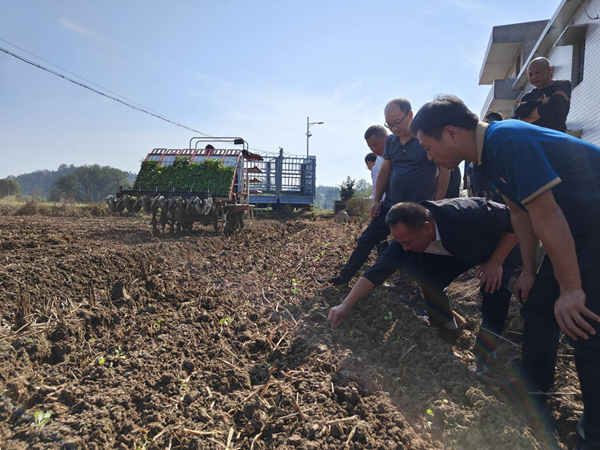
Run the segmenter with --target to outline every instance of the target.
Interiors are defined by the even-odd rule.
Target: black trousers
[[[502,266],[503,270],[501,287],[493,298],[484,294],[481,308],[482,322],[476,340],[474,351],[478,358],[489,358],[496,349],[507,317],[512,293],[509,289],[509,282],[517,266],[522,265],[519,246],[517,245],[506,258]]]
[[[356,274],[367,260],[373,248],[380,245],[386,245],[383,241],[387,242],[387,238],[390,233],[390,228],[385,223],[385,217],[390,209],[382,206],[379,211],[379,215],[372,220],[367,227],[358,240],[357,244],[349,259],[341,270],[339,275],[342,280],[349,281]]]
[[[393,241],[384,252],[373,266],[366,270],[363,276],[378,286],[380,285],[397,270],[414,278],[422,289],[431,324],[435,326],[441,326],[453,319],[453,314],[449,299],[445,290],[456,278],[478,264],[463,262],[451,256],[423,253],[419,254],[404,250],[400,244]],[[492,315],[496,315],[496,305],[507,303],[510,299],[510,292],[507,288],[508,281],[503,281],[503,289],[499,290],[492,294],[482,292],[484,301]],[[509,307],[507,306],[502,321],[502,326]],[[505,298],[508,291],[508,299]]]
[[[522,305],[521,314],[524,319],[522,369],[525,376],[531,384],[531,388],[546,392],[552,388],[554,377],[560,333],[560,329],[554,315],[554,305],[559,296],[560,291],[550,259],[546,254],[539,268],[535,283],[529,295],[529,300]],[[575,362],[578,374],[584,406],[584,427],[586,443],[595,449],[600,449],[600,323],[586,319],[596,331],[596,335],[589,335],[588,341],[580,338],[576,341],[570,340],[575,352]],[[600,226],[596,226],[584,234],[574,237],[583,286],[586,296],[586,307],[600,316]]]

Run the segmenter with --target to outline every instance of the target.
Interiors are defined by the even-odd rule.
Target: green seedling
[[[106,358],[102,356],[103,357],[98,358],[98,363],[99,365],[103,365],[105,363],[106,359]]]
[[[297,295],[299,291],[299,289],[298,287],[301,283],[301,281],[294,278],[292,278],[292,293],[295,295]]]
[[[350,330],[350,331],[349,333],[351,338],[352,338],[356,335],[355,334],[354,330]]]
[[[358,356],[355,358],[360,362],[362,362],[362,357]]]
[[[125,352],[123,351],[121,351],[120,347],[116,349],[115,350],[115,358],[120,359],[124,359],[125,357]]]
[[[330,246],[330,242],[324,242],[323,246],[324,248],[328,248]]]
[[[387,315],[384,316],[384,320],[389,321],[387,320],[392,320],[393,316],[391,311],[390,310],[387,314]]]
[[[135,444],[135,450],[144,450],[147,448],[149,441],[149,439],[147,435],[144,435],[144,437],[139,439],[138,440]]]
[[[50,422],[52,413],[51,411],[36,411],[33,416],[35,425],[41,428],[42,428],[47,424]]]
[[[181,385],[181,389],[186,393],[190,392],[189,391],[188,386],[188,380],[186,379],[180,379]]]
[[[434,416],[434,414],[432,410],[431,409],[427,409],[426,412],[428,415],[433,416]]]
[[[229,325],[232,321],[233,319],[229,317],[226,317],[222,319],[218,322],[221,324]]]
[[[90,340],[91,343],[95,343],[96,342],[96,338],[94,337],[93,336]]]
[[[153,324],[153,327],[156,328],[160,328],[161,325],[164,321],[164,319],[160,318],[157,322]]]
[[[396,344],[401,344],[401,342],[402,342],[400,337],[396,338],[393,343]]]

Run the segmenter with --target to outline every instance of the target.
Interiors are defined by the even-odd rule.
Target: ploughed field
[[[329,307],[339,303],[350,288],[325,288],[315,280],[332,276],[350,253],[365,224],[337,224],[331,219],[281,221],[247,220],[243,234],[226,239],[203,227],[181,236],[152,236],[148,217],[80,218],[6,215],[0,218],[0,449],[57,448],[124,449],[255,448],[508,449],[544,448],[544,438],[525,408],[513,403],[516,392],[481,382],[471,371],[473,332],[466,332],[455,348],[440,340],[435,330],[419,322],[411,310],[382,288],[361,303],[339,330],[331,330],[326,318]],[[572,445],[574,425],[581,408],[571,349],[561,344],[556,395],[552,401],[562,446]],[[474,324],[479,320],[477,283],[466,275],[450,288],[455,308]],[[516,305],[511,308],[510,320],[498,353],[503,364],[519,354],[521,323]],[[18,303],[30,303],[30,314],[18,321]]]

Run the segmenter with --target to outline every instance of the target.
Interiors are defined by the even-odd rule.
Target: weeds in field
[[[42,428],[47,424],[50,422],[52,413],[51,411],[36,411],[33,416],[35,425],[41,428]]]

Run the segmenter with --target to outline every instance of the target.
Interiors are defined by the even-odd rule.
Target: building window
[[[572,70],[571,83],[573,88],[580,84],[583,80],[584,74],[585,43],[585,38],[579,42],[573,45],[572,66]]]
[[[515,76],[517,76],[520,74],[522,66],[522,55],[520,51],[516,58],[516,65]]]

